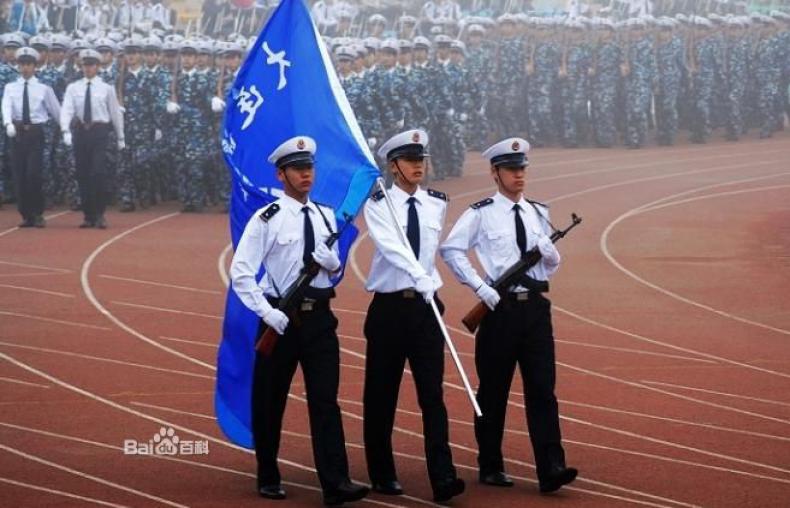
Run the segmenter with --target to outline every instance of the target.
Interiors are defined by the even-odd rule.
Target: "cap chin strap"
[[[406,178],[401,169],[399,166],[398,161],[399,160],[395,159],[393,161],[398,171],[402,178],[407,184],[412,185],[413,185],[411,181]]]

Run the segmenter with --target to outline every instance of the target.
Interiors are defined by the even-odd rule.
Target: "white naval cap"
[[[279,168],[287,166],[297,166],[312,165],[314,162],[314,155],[317,149],[315,140],[307,136],[297,136],[287,140],[277,147],[268,157],[268,162]]]
[[[16,50],[15,57],[18,62],[23,62],[26,60],[33,63],[37,62],[39,58],[39,54],[36,50],[31,47],[23,47]]]
[[[89,60],[95,60],[97,64],[101,59],[99,52],[93,49],[84,49],[79,52],[79,57],[80,61],[84,63]]]
[[[412,129],[395,135],[382,144],[377,152],[378,156],[389,161],[402,157],[411,158],[421,158],[430,156],[426,150],[429,140],[428,134],[424,130],[418,129]]]
[[[522,168],[528,166],[528,161],[527,154],[530,149],[530,143],[523,138],[513,137],[501,141],[491,146],[482,153],[482,157],[487,158],[493,166],[498,167],[502,166],[507,167],[517,167]]]

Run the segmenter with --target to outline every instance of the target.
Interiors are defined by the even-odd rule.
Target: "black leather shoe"
[[[439,503],[447,502],[452,498],[459,495],[465,491],[465,484],[463,480],[459,478],[453,478],[436,484],[433,488],[434,497],[433,500]]]
[[[386,495],[390,495],[394,496],[403,494],[403,490],[401,484],[396,480],[390,480],[392,481],[373,482],[372,486],[372,490],[380,494]]]
[[[93,228],[95,225],[93,221],[90,221],[86,219],[79,225],[79,228],[85,229],[86,228]]]
[[[333,490],[324,492],[323,502],[327,506],[339,506],[346,502],[358,501],[368,495],[370,489],[366,486],[361,485],[354,483],[349,480],[346,480]]]
[[[260,496],[267,499],[276,500],[281,500],[286,498],[286,493],[280,484],[275,484],[273,485],[266,485],[258,487],[258,492]]]
[[[33,226],[37,228],[44,228],[46,225],[44,218],[40,215],[33,220]]]
[[[495,473],[483,474],[481,472],[479,479],[480,483],[491,486],[502,487],[511,487],[515,484],[510,477],[505,473],[500,471]]]
[[[20,228],[29,228],[34,226],[34,224],[33,220],[28,219],[24,219],[18,226]]]
[[[554,468],[539,481],[539,488],[541,493],[550,493],[559,490],[561,487],[574,481],[578,474],[577,468],[559,467]]]

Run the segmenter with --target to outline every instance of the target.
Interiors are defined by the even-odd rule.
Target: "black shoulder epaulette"
[[[280,207],[277,203],[273,203],[265,209],[260,215],[259,218],[265,222],[268,222],[271,218],[279,212]]]
[[[440,199],[447,202],[449,201],[449,199],[446,193],[432,189],[428,188],[427,191],[428,195],[435,198]]]
[[[549,207],[549,205],[536,201],[529,199],[525,198],[525,200],[534,205],[542,206],[543,207],[548,209]]]
[[[376,192],[370,197],[375,201],[379,201],[384,198],[384,194],[383,191],[380,190]]]
[[[477,202],[470,205],[470,208],[475,209],[479,209],[483,207],[487,206],[493,203],[494,202],[493,198],[487,198],[485,199]]]

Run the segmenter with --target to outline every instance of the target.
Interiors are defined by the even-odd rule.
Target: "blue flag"
[[[272,15],[240,69],[228,96],[222,136],[222,150],[232,177],[230,220],[232,243],[236,246],[247,223],[254,212],[282,195],[282,188],[276,177],[276,169],[266,160],[270,153],[284,141],[298,135],[309,136],[316,140],[316,180],[310,195],[312,200],[331,206],[336,210],[338,229],[344,231],[338,243],[343,263],[358,232],[353,226],[343,228],[347,216],[355,217],[367,198],[379,172],[340,84],[322,40],[302,0],[283,0]],[[222,341],[219,351],[215,399],[215,411],[220,428],[233,443],[249,448],[253,447],[251,426],[252,382],[259,317],[242,303],[231,287],[228,291]]]

